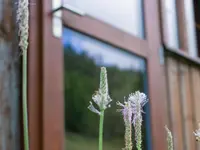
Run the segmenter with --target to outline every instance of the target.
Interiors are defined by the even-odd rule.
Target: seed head
[[[171,132],[166,125],[165,128],[167,132],[167,142],[168,150],[173,150],[173,137]]]
[[[134,116],[133,114],[133,124],[135,125],[137,119],[141,119],[142,122],[142,115],[140,114],[144,113],[143,109],[142,109],[144,105],[148,102],[148,100],[145,94],[138,91],[134,92],[136,93],[131,93],[129,96],[128,101],[132,102],[131,103],[131,105],[133,112]]]
[[[146,95],[143,93],[138,92],[140,91],[136,91],[136,92],[129,95],[128,101],[132,102],[131,103],[131,105],[133,112],[133,123],[135,131],[135,136],[136,146],[138,150],[141,150],[142,148],[142,133],[141,129],[142,125],[142,113],[144,112],[142,108],[148,101]]]
[[[18,5],[17,16],[17,20],[19,27],[19,34],[18,32],[20,39],[19,43],[19,47],[20,47],[22,51],[26,51],[28,47],[28,36],[29,32],[28,34],[29,26],[29,12],[28,7],[29,3],[28,0],[19,0]]]
[[[105,67],[103,67],[101,68],[100,79],[100,85],[99,90],[94,93],[92,97],[92,100],[97,104],[98,108],[97,110],[95,107],[94,107],[92,102],[90,100],[90,104],[88,108],[89,109],[93,112],[94,112],[100,115],[100,111],[102,111],[109,107],[110,107],[110,102],[112,101],[109,95],[108,94],[108,89],[107,76],[107,72]]]

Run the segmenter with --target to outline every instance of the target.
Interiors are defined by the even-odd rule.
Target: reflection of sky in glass
[[[144,33],[143,16],[143,0],[63,0],[65,4],[69,4],[74,7],[79,9],[85,11],[85,13],[90,15],[96,18],[112,25],[124,31],[132,34],[138,37],[142,38]]]
[[[65,28],[64,30],[63,41],[64,46],[70,46],[78,53],[86,52],[88,56],[94,59],[97,65],[102,66],[115,66],[121,69],[131,69],[141,71],[145,71],[145,61],[141,58],[138,57],[134,55],[129,54],[129,53],[117,48],[113,47],[109,45],[84,35],[73,31],[69,29]]]

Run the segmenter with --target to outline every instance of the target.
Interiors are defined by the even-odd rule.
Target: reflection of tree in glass
[[[86,53],[78,54],[69,47],[64,49],[64,57],[65,87],[65,127],[66,131],[74,132],[94,137],[98,136],[98,117],[88,111],[87,107],[93,93],[99,86],[99,76],[100,70],[93,59],[88,57]],[[132,70],[120,70],[116,67],[112,67],[107,67],[108,73],[108,77],[109,91],[110,95],[113,100],[112,107],[105,112],[104,137],[105,140],[108,140],[114,137],[122,138],[124,135],[124,127],[122,117],[119,113],[116,113],[115,101],[123,101],[125,95],[128,96],[128,94],[138,90],[142,91],[144,89],[143,84],[143,76],[141,72],[137,72]]]

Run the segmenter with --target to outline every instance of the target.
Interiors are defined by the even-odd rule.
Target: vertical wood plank
[[[20,82],[21,84],[20,63],[17,36],[16,10],[14,1],[10,0],[0,0],[0,150],[22,150],[21,143],[22,140],[20,127],[21,123],[20,121],[21,117],[20,112],[21,102],[20,95],[21,97]]]
[[[177,61],[176,61],[171,58],[167,58],[168,67],[168,71],[169,91],[169,97],[170,109],[171,113],[170,113],[172,125],[172,132],[174,140],[174,146],[175,150],[182,150],[184,149],[183,144],[183,134],[182,119],[181,110],[180,99],[179,82],[178,69],[178,65]]]
[[[198,123],[200,123],[200,108],[199,110],[200,102],[200,74],[198,69],[194,68],[192,68],[191,71],[192,76],[191,81],[192,79],[192,83],[193,89],[192,87],[193,102],[194,106],[193,107],[195,113],[194,118],[195,116],[195,126],[194,126],[197,130],[198,126]],[[200,149],[200,145],[197,143],[196,145],[198,150]]]
[[[184,150],[194,150],[195,148],[195,139],[192,132],[193,132],[193,115],[192,102],[192,98],[191,91],[192,93],[191,87],[192,89],[190,82],[189,69],[187,65],[183,64],[181,64],[180,67],[180,93],[182,104],[183,119],[184,133],[184,139],[185,137],[184,146]]]
[[[166,150],[166,140],[164,127],[166,123],[166,107],[165,103],[163,103],[166,99],[166,87],[165,78],[164,65],[160,64],[159,52],[162,44],[161,34],[160,19],[159,5],[159,1],[155,0],[148,0],[144,2],[145,9],[145,13],[146,33],[146,38],[148,42],[149,49],[147,49],[147,53],[149,54],[147,58],[148,66],[147,65],[148,71],[148,76],[149,92],[151,116],[151,126],[152,136],[153,150]]]
[[[43,119],[42,128],[42,135],[43,133],[42,142],[43,140],[42,146],[42,150],[63,150],[64,148],[64,99],[63,78],[64,80],[63,73],[63,50],[62,39],[54,37],[52,33],[52,18],[49,14],[52,10],[51,2],[48,0],[43,0],[42,7],[42,43],[42,68],[43,66],[42,73],[43,78],[42,97],[42,121]],[[38,4],[41,0],[37,0]]]
[[[43,52],[42,46],[43,42],[42,35],[42,27],[41,29],[42,24],[41,13],[42,5],[37,5],[37,7],[34,6],[36,5],[30,5],[30,27],[29,32],[30,30],[29,40],[28,61],[28,96],[29,126],[29,138],[30,136],[29,142],[30,150],[42,150],[42,142],[43,144],[42,137],[43,139],[42,130],[43,119],[42,116],[42,106],[43,108],[42,101],[43,101],[42,96],[43,77],[42,72],[43,67],[42,66],[42,50]],[[39,3],[39,0],[34,0],[35,4]]]

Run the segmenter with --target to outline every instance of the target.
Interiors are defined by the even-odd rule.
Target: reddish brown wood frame
[[[49,0],[37,0],[31,1],[34,5],[30,5],[30,37],[29,42],[30,42],[28,54],[28,100],[29,122],[30,148],[30,150],[64,150],[64,122],[63,87],[62,83],[63,77],[63,67],[62,69],[63,59],[62,52],[63,52],[61,40],[53,37],[52,33],[51,18],[51,4]]]
[[[64,128],[63,87],[62,83],[63,79],[63,50],[61,40],[54,38],[52,34],[51,14],[51,5],[49,0],[34,0],[35,5],[30,5],[30,42],[28,63],[28,75],[29,73],[28,82],[29,122],[30,144],[31,150],[63,150],[64,144]],[[159,52],[161,45],[160,28],[158,4],[157,0],[144,1],[145,26],[146,36],[145,41],[118,30],[106,24],[88,16],[79,16],[63,9],[63,19],[64,25],[89,35],[96,38],[107,42],[118,47],[128,50],[138,55],[143,57],[147,60],[148,70],[148,82],[150,98],[152,136],[153,146],[153,150],[166,150],[164,127],[166,120],[165,102],[166,98],[165,87],[165,79],[164,66],[160,65]]]

